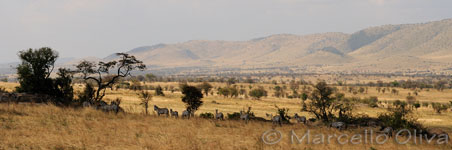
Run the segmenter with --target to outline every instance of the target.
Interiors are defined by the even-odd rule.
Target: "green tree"
[[[19,52],[19,57],[22,62],[17,68],[18,80],[20,84],[17,88],[17,92],[33,93],[53,95],[54,91],[53,80],[49,77],[53,70],[55,62],[58,57],[58,53],[47,47],[42,48],[33,50],[33,49],[24,50]]]
[[[190,110],[193,114],[203,103],[203,101],[201,100],[203,97],[202,91],[193,86],[190,86],[186,84],[182,84],[184,85],[181,85],[182,94],[184,95],[182,98],[182,102],[186,103],[187,109],[188,110]]]
[[[315,115],[317,119],[321,119],[326,122],[329,122],[334,116],[333,112],[334,106],[334,102],[335,98],[332,95],[334,91],[334,89],[328,86],[325,81],[322,81],[317,83],[314,87],[315,88],[310,95],[310,97],[311,101],[309,106],[308,107],[308,112],[310,112]]]

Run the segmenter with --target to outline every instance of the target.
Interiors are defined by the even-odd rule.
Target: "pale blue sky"
[[[173,43],[191,40],[247,40],[279,33],[304,34],[327,32],[341,32],[350,33],[367,27],[388,24],[417,23],[452,18],[452,0],[0,0],[0,59],[0,63],[17,61],[17,51],[29,48],[37,48],[45,46],[51,47],[60,52],[61,57],[82,57],[91,56],[104,57],[112,53],[126,51],[139,46],[150,45],[161,43]]]

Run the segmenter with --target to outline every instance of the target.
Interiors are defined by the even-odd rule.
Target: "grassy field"
[[[148,116],[141,114],[117,114],[105,113],[89,109],[61,108],[49,105],[30,105],[26,104],[14,105],[0,104],[0,149],[229,149],[233,150],[242,149],[344,149],[352,150],[357,149],[417,149],[421,150],[434,149],[451,149],[452,145],[420,144],[411,144],[399,145],[389,139],[386,144],[360,144],[356,145],[349,143],[342,145],[333,140],[328,144],[292,144],[289,133],[293,130],[300,138],[308,130],[314,134],[357,134],[362,133],[363,129],[348,131],[342,131],[322,126],[305,126],[298,124],[275,128],[283,134],[281,141],[274,145],[267,145],[262,140],[263,133],[272,128],[271,123],[259,122],[251,122],[247,124],[240,121],[218,121],[196,118],[188,119],[177,119],[162,117],[157,117],[153,115]]]
[[[108,114],[88,109],[75,109],[69,108],[65,109],[46,105],[29,104],[15,105],[0,104],[0,117],[1,131],[5,134],[0,134],[0,149],[369,149],[373,148],[378,149],[451,149],[452,145],[416,145],[412,144],[402,145],[391,143],[380,145],[363,144],[359,145],[348,144],[342,145],[336,143],[319,145],[293,145],[288,135],[292,129],[301,134],[310,129],[315,133],[361,133],[362,129],[341,132],[321,126],[312,125],[308,127],[297,124],[275,128],[287,136],[279,143],[271,146],[262,142],[261,137],[264,132],[272,128],[272,124],[263,122],[252,122],[248,124],[237,121],[216,121],[198,118],[187,120],[157,117],[151,109],[151,115],[147,116],[143,114],[144,110],[137,95],[138,91],[120,89],[107,92],[106,99],[112,100],[116,98],[122,98],[121,105],[128,114]],[[236,98],[227,98],[214,94],[203,98],[204,103],[196,113],[209,112],[214,113],[216,109],[226,114],[240,111],[251,107],[256,116],[265,118],[266,113],[276,114],[276,105],[281,108],[289,108],[289,115],[297,114],[313,117],[308,112],[300,112],[301,106],[301,99],[278,98],[269,96],[260,100],[253,100],[240,96]],[[414,111],[414,116],[424,125],[430,128],[440,128],[452,134],[452,112],[449,110],[441,114],[436,114],[431,107],[422,107]],[[165,96],[154,96],[149,104],[169,108],[181,112],[186,108],[181,99],[182,94],[177,91],[173,93],[165,90]],[[416,99],[422,102],[437,102],[448,103],[452,98],[452,90],[438,91],[430,89],[421,91]],[[369,88],[367,93],[352,94],[343,91],[347,97],[361,97],[378,96],[380,101],[404,100],[410,90],[397,88],[400,94],[396,95],[388,93],[383,94],[377,92],[375,88]],[[355,114],[365,114],[374,117],[387,110],[383,108],[371,108],[365,105],[357,105]],[[172,82],[148,83],[147,85],[160,85],[164,87],[170,86],[177,87],[178,83]],[[17,83],[0,83],[0,87],[5,87],[9,92],[13,90]],[[274,93],[268,88],[276,86],[272,84],[259,84],[268,90],[270,96]],[[212,83],[214,87],[223,87],[227,85],[220,83]],[[248,90],[249,84],[237,84]],[[83,87],[76,85],[76,90],[80,91]]]

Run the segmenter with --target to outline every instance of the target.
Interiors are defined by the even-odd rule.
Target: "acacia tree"
[[[116,55],[120,57],[119,61],[100,62],[96,65],[94,62],[84,61],[77,65],[77,72],[81,74],[83,79],[87,82],[88,81],[94,81],[97,88],[93,96],[92,100],[97,102],[102,100],[105,94],[107,88],[112,88],[114,84],[116,84],[120,78],[125,78],[123,77],[131,76],[131,72],[135,70],[139,70],[143,71],[146,67],[141,60],[137,60],[134,56],[124,53],[117,53]],[[114,71],[112,70],[117,69]]]
[[[321,81],[323,82],[319,82],[314,86],[315,90],[310,94],[310,97],[311,101],[308,107],[308,111],[314,114],[317,118],[327,122],[332,118],[334,117],[333,111],[334,107],[334,103],[335,99],[332,95],[334,91],[334,89],[330,87],[325,83],[327,82]]]

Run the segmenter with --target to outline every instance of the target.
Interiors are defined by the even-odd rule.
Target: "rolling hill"
[[[439,21],[415,24],[387,25],[367,28],[351,34],[341,33],[327,33],[307,35],[301,35],[281,34],[244,41],[191,41],[173,44],[160,44],[152,46],[144,46],[133,49],[127,53],[134,55],[147,64],[159,68],[198,67],[219,69],[232,68],[256,68],[293,67],[312,66],[323,67],[324,72],[347,71],[389,72],[406,71],[443,72],[452,67],[452,18]],[[304,71],[319,71],[314,67],[307,67],[312,69]],[[115,59],[114,55],[105,58],[105,60]]]
[[[217,73],[223,70],[233,70],[242,72],[271,71],[279,71],[281,67],[291,72],[324,73],[338,72],[353,73],[400,73],[423,74],[452,74],[452,18],[444,20],[424,23],[395,25],[386,25],[367,28],[350,34],[336,32],[305,35],[280,34],[243,41],[218,41],[196,40],[172,44],[159,44],[151,46],[141,46],[126,52],[135,56],[149,66],[150,70],[169,70],[179,72],[189,72],[206,70],[210,73]],[[59,66],[73,66],[83,59],[77,58],[60,61]],[[95,61],[99,60],[108,61],[117,57],[113,54],[102,59],[92,57],[84,59]],[[4,68],[2,72],[8,72],[9,68]]]

